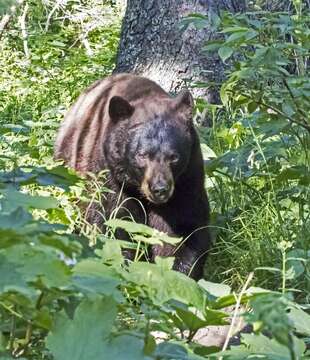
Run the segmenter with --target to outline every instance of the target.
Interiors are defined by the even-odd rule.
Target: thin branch
[[[5,29],[7,28],[8,24],[11,19],[11,15],[7,14],[3,16],[0,22],[0,41],[1,39]]]
[[[21,28],[23,41],[24,51],[26,58],[28,59],[30,58],[30,54],[28,44],[27,38],[28,40],[28,35],[26,27],[26,18],[29,7],[28,3],[26,3],[24,9],[24,10],[19,20],[20,20],[20,26]]]
[[[283,80],[284,85],[288,91],[293,101],[298,113],[302,116],[303,120],[303,121],[307,126],[307,115],[298,105],[296,101],[296,99],[286,79],[284,77]]]
[[[62,2],[62,0],[58,0],[55,5],[52,9],[47,18],[47,20],[45,26],[45,32],[47,32],[50,25],[51,19],[54,14],[56,11],[60,6]]]
[[[16,316],[14,315],[12,315],[11,321],[11,325],[9,339],[9,349],[12,353],[13,352],[14,346],[15,337],[16,327]]]
[[[235,308],[231,322],[228,333],[227,334],[226,339],[222,348],[222,351],[225,351],[227,349],[229,342],[230,339],[233,333],[235,324],[238,314],[242,298],[246,291],[249,285],[253,278],[254,274],[252,271],[248,276],[248,277],[237,299]],[[222,357],[220,357],[220,360],[222,360]]]
[[[84,46],[86,50],[87,55],[89,56],[93,56],[93,50],[92,50],[88,40],[86,37],[83,37],[81,40],[81,42]]]
[[[290,122],[302,127],[310,133],[310,125],[300,122],[296,120],[290,116],[284,113],[280,110],[276,108],[271,105],[267,104],[260,100],[254,100],[249,96],[243,93],[241,93],[241,95],[256,102],[257,104],[262,106],[268,109],[270,109],[272,110],[279,115],[283,116],[284,117],[290,121]]]

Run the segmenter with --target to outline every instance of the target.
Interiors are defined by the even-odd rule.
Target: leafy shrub
[[[209,184],[219,228],[217,247],[214,251],[220,253],[218,266],[213,269],[218,273],[222,271],[230,272],[233,283],[238,284],[250,270],[268,266],[278,275],[285,269],[285,284],[305,290],[298,296],[304,300],[309,297],[309,265],[308,256],[310,248],[309,227],[309,198],[310,167],[309,156],[310,134],[309,70],[307,57],[309,45],[309,17],[307,12],[300,12],[303,6],[302,2],[294,2],[296,6],[295,12],[291,14],[259,11],[234,15],[226,13],[219,17],[215,15],[211,23],[221,35],[220,39],[209,42],[203,48],[204,52],[217,51],[222,60],[232,66],[232,70],[227,71],[227,78],[220,89],[223,106],[215,115],[213,127],[202,132],[202,136],[214,152],[206,161],[206,171],[210,178]],[[256,276],[257,282],[261,285],[279,288],[279,278],[267,277],[265,271],[257,269]],[[204,17],[199,15],[198,19],[200,27]],[[300,254],[297,260],[292,261],[296,254]],[[204,107],[200,100],[198,107]],[[212,264],[217,259],[213,255]],[[209,104],[210,111],[215,107]],[[286,290],[282,283],[282,291]]]
[[[234,58],[235,71],[229,74],[221,92],[226,111],[225,116],[222,109],[212,129],[205,129],[209,147],[203,143],[209,187],[218,231],[218,241],[210,262],[207,268],[210,278],[223,281],[223,271],[229,274],[229,282],[235,287],[247,280],[240,291],[235,292],[227,284],[216,284],[202,280],[198,283],[171,270],[172,258],[156,258],[156,264],[138,261],[145,245],[163,242],[176,243],[182,239],[171,238],[144,225],[113,219],[108,220],[109,231],[103,235],[84,221],[75,203],[85,200],[84,183],[72,172],[53,162],[51,154],[54,134],[65,109],[86,85],[112,71],[119,30],[119,18],[115,7],[104,6],[97,0],[87,2],[71,1],[66,2],[28,1],[19,7],[1,41],[0,108],[1,112],[0,177],[0,359],[43,359],[193,359],[307,359],[305,344],[310,337],[310,318],[307,306],[297,304],[289,288],[293,286],[298,299],[306,299],[309,293],[309,190],[309,159],[307,153],[309,138],[303,111],[308,112],[307,91],[307,65],[302,76],[295,74],[300,58],[304,59],[307,45],[299,30],[309,20],[303,15],[285,17],[290,26],[283,30],[281,14],[256,13],[233,16],[227,14],[214,21],[226,38],[216,44],[222,59]],[[247,322],[253,325],[254,334],[242,334],[241,345],[228,350],[226,341],[223,349],[198,343],[195,336],[199,330],[208,326],[224,326],[230,320],[225,308],[236,304],[232,322],[240,312],[239,305],[243,303]],[[132,234],[133,243],[129,246],[136,248],[136,261],[128,264],[123,258],[122,249],[130,244],[112,240],[114,227],[122,227]],[[25,56],[17,15],[24,13],[26,4],[29,57]],[[282,61],[274,63],[268,57],[258,66],[254,59],[262,46]],[[245,27],[258,35],[233,42],[228,38]],[[280,288],[279,292],[247,287],[254,274],[259,285]],[[99,193],[106,190],[101,177],[91,179]],[[280,87],[284,69],[289,89]],[[78,237],[73,231],[77,223],[81,229]],[[278,39],[284,40],[284,46],[275,46]],[[276,274],[266,278],[266,269]],[[288,46],[287,39],[293,39],[294,46]]]

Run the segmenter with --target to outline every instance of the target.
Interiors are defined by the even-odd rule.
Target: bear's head
[[[175,185],[180,175],[185,172],[189,164],[194,132],[192,120],[193,100],[191,94],[187,91],[183,91],[175,98],[162,97],[154,102],[146,101],[133,105],[123,98],[115,96],[110,99],[109,106],[109,114],[112,124],[111,130],[105,143],[105,154],[111,173],[120,183],[124,181],[125,187],[130,188],[151,202],[158,205],[166,203],[174,193]]]

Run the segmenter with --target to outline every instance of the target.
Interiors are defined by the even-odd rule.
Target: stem
[[[41,306],[42,301],[45,293],[43,292],[45,291],[41,291],[41,292],[37,300],[36,305],[36,309],[39,310]]]
[[[13,315],[18,318],[23,319],[23,316],[18,313],[13,309],[12,309],[7,305],[4,303],[0,301],[0,305],[8,311]]]
[[[16,316],[14,315],[12,315],[11,326],[9,341],[9,349],[11,353],[13,352],[14,348],[14,343],[16,327]]]
[[[3,16],[0,22],[0,41],[2,36],[4,32],[4,31],[8,25],[11,18],[11,16],[7,14]]]
[[[310,125],[300,122],[296,120],[290,116],[284,113],[280,110],[276,108],[271,105],[267,104],[260,100],[253,100],[252,97],[249,96],[243,93],[241,93],[241,95],[256,102],[257,104],[262,106],[268,109],[270,109],[272,110],[279,115],[280,115],[289,120],[290,122],[302,127],[310,133]]]
[[[248,276],[248,277],[244,285],[243,286],[241,291],[237,299],[236,304],[231,322],[224,344],[222,348],[222,351],[225,351],[227,349],[229,342],[230,339],[233,333],[233,331],[238,313],[242,298],[246,290],[253,278],[254,274],[252,271]],[[219,360],[223,360],[223,359],[222,355],[219,359]]]
[[[26,3],[24,9],[24,10],[20,18],[20,25],[22,34],[24,50],[25,55],[28,60],[30,58],[30,54],[27,38],[28,40],[28,35],[26,27],[26,18],[29,7],[28,3]]]
[[[191,330],[189,333],[189,334],[186,341],[188,343],[192,341],[198,330]]]
[[[282,294],[285,294],[286,290],[286,252],[283,248],[282,253]]]
[[[23,350],[24,351],[25,351],[30,343],[32,334],[33,327],[33,323],[32,320],[29,320],[27,326],[25,338],[25,344]],[[42,300],[44,296],[44,291],[41,291],[40,295],[39,295],[37,300],[36,303],[36,307],[35,305],[36,310],[39,310],[41,306]]]
[[[138,241],[135,255],[134,260],[134,262],[138,261],[140,249],[141,243],[141,241]]]
[[[25,349],[29,346],[28,345],[30,342],[32,334],[32,322],[33,321],[29,320],[27,326],[25,338],[25,345],[24,349]]]
[[[284,85],[288,91],[290,95],[290,96],[293,101],[298,113],[302,116],[303,120],[303,121],[307,126],[307,113],[306,113],[300,108],[296,102],[296,99],[286,79],[284,77],[283,80]]]

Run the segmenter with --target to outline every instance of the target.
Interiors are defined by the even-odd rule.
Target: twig
[[[19,20],[20,20],[20,26],[21,28],[23,41],[24,51],[26,58],[28,59],[30,58],[30,54],[28,44],[28,40],[27,42],[28,36],[26,28],[26,18],[29,7],[28,3],[26,3],[24,9],[24,10]]]
[[[27,320],[27,325],[25,337],[24,341],[25,341],[23,348],[19,354],[20,355],[21,355],[25,352],[29,345],[31,341],[32,334],[33,328],[33,322],[34,321],[30,320],[28,322]],[[44,291],[42,291],[39,296],[36,302],[35,308],[39,311],[42,303],[43,298],[45,294]]]
[[[81,40],[81,42],[84,46],[86,50],[87,55],[89,56],[93,56],[93,50],[92,50],[88,40],[86,37],[83,37]]]
[[[307,126],[307,114],[304,110],[299,107],[295,97],[286,79],[284,77],[283,80],[284,85],[288,91],[290,95],[290,96],[293,101],[298,113],[302,116],[303,120],[303,121]]]
[[[268,109],[270,109],[272,110],[279,115],[283,116],[284,117],[290,121],[290,122],[302,127],[308,131],[310,134],[310,125],[300,122],[296,120],[290,116],[284,113],[280,110],[273,106],[265,103],[262,101],[258,100],[254,100],[258,105],[260,105]],[[253,99],[249,96],[243,93],[240,94],[248,99]]]
[[[54,14],[60,5],[61,5],[62,1],[63,0],[58,0],[55,5],[52,9],[47,18],[47,20],[45,26],[45,32],[47,32],[51,21],[51,19]]]
[[[0,22],[0,41],[1,39],[1,38],[11,18],[11,15],[7,14],[3,16]]]
[[[11,324],[11,326],[9,338],[9,348],[11,352],[13,352],[14,346],[15,335],[16,327],[16,316],[14,315],[12,315]]]
[[[242,298],[250,282],[252,281],[254,274],[255,273],[251,272],[248,277],[237,299],[236,305],[235,308],[231,322],[224,344],[222,348],[222,351],[225,351],[227,349],[229,342],[230,339],[233,333],[234,328]],[[223,358],[224,357],[220,357],[219,360],[222,360]]]

